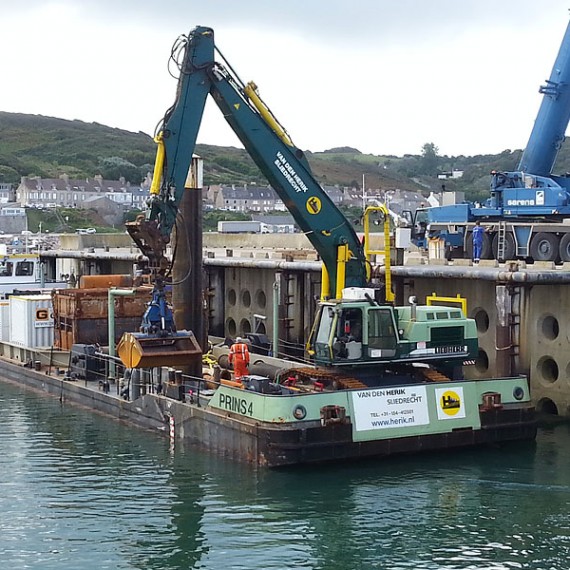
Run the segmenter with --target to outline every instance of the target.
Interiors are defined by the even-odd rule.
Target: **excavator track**
[[[369,387],[356,378],[325,369],[317,368],[307,367],[305,368],[293,368],[281,372],[280,377],[283,383],[283,379],[296,378],[297,385],[313,385],[316,383],[321,385],[323,389],[365,389]]]
[[[424,376],[427,380],[435,382],[450,381],[450,378],[438,371],[433,369],[426,369],[422,371]]]
[[[279,375],[281,383],[294,385],[300,389],[315,389],[315,383],[318,389],[338,390],[357,389],[366,389],[370,387],[357,378],[339,373],[323,368],[317,368],[308,367],[304,368],[293,368],[282,371]],[[421,374],[425,380],[432,382],[448,382],[452,380],[449,377],[435,369],[427,369],[421,370]]]

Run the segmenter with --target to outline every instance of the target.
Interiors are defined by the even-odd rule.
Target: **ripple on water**
[[[402,569],[441,570],[565,569],[570,558],[570,459],[564,450],[570,446],[570,435],[564,426],[540,435],[537,446],[459,452],[311,468],[274,471],[257,470],[226,462],[179,444],[171,454],[166,440],[132,429],[87,412],[59,405],[59,401],[0,385],[0,473],[0,556],[3,568],[72,569],[271,569],[298,568],[332,570]]]

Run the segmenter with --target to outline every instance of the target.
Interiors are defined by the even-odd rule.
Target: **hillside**
[[[117,179],[122,176],[134,183],[139,183],[152,168],[155,152],[155,144],[150,136],[142,132],[134,133],[95,123],[88,123],[41,116],[0,112],[0,181],[18,183],[22,176],[57,177],[64,173],[77,178],[90,178],[97,174],[109,179]],[[484,199],[488,194],[489,172],[493,169],[514,169],[520,157],[520,150],[506,150],[498,155],[461,156],[457,157],[439,156],[435,145],[429,143],[416,155],[407,155],[403,157],[364,155],[356,149],[345,147],[318,153],[306,152],[315,176],[321,184],[360,187],[364,178],[366,188],[388,190],[397,188],[403,190],[420,191],[427,195],[430,190],[439,191],[443,183],[437,177],[438,172],[456,169],[465,171],[462,179],[445,181],[445,189],[464,191],[470,199]],[[204,160],[204,172],[205,184],[266,184],[266,180],[244,149],[198,144],[196,151]],[[570,171],[570,151],[568,145],[564,143],[559,156],[557,172]]]
[[[44,177],[57,177],[63,173],[79,178],[90,177],[99,173],[106,178],[117,178],[121,175],[137,184],[151,169],[154,162],[155,145],[150,136],[142,132],[134,133],[97,124],[48,117],[0,112],[0,174],[6,182],[18,182],[22,176],[37,175]],[[379,171],[377,162],[373,160],[361,161],[349,155],[343,156],[336,160],[331,160],[332,155],[307,154],[316,176],[322,184],[360,185],[364,173],[369,187],[400,187],[404,189],[418,190],[418,186],[407,177]],[[267,184],[266,180],[245,150],[232,147],[222,147],[207,145],[197,145],[197,153],[204,158],[205,184]]]

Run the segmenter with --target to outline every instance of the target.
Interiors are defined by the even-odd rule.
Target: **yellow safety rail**
[[[385,290],[386,288],[385,298],[387,302],[393,302],[395,298],[394,294],[392,290],[391,275],[390,224],[390,218],[388,208],[383,205],[377,206],[368,206],[365,211],[364,216],[364,249],[367,261],[370,261],[371,255],[380,254],[384,254],[385,264]],[[370,233],[370,214],[378,211],[382,212],[384,220],[384,250],[374,250],[370,248],[370,241],[369,237]]]
[[[458,294],[454,297],[439,296],[434,293],[430,296],[426,296],[426,305],[431,306],[437,303],[442,303],[446,302],[460,305],[462,311],[465,316],[467,316],[467,299],[462,297]]]
[[[342,291],[345,286],[346,274],[346,264],[349,259],[350,255],[348,245],[344,244],[345,245],[339,245],[337,249],[337,264],[336,287],[336,298],[340,299],[342,296]]]

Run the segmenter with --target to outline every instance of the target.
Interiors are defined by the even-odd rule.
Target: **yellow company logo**
[[[318,214],[321,210],[322,205],[321,201],[318,197],[314,196],[308,198],[306,202],[306,207],[307,211],[311,214]]]
[[[461,399],[458,393],[451,390],[447,390],[440,396],[439,404],[441,408],[444,413],[450,416],[456,416],[461,409]]]

